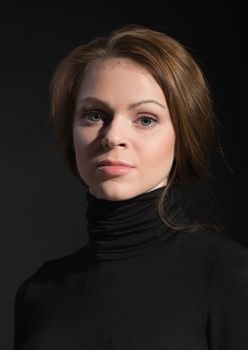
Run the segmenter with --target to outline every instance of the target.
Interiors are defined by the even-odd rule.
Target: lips
[[[132,167],[134,166],[130,163],[125,161],[118,161],[106,160],[102,160],[104,161],[100,161],[97,165],[98,166],[119,166]]]

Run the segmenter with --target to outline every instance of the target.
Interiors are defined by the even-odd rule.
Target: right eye
[[[97,123],[104,114],[100,111],[96,110],[91,110],[89,111],[83,111],[81,114],[82,118],[86,120],[87,122],[92,123]]]

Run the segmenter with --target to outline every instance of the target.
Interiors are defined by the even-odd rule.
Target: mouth
[[[96,168],[103,173],[110,175],[115,175],[113,176],[119,175],[123,175],[128,173],[134,169],[133,167],[122,165],[100,165]]]

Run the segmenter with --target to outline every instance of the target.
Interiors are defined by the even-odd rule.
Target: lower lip
[[[126,166],[98,166],[98,169],[103,172],[107,174],[114,175],[122,175],[127,173],[131,171],[132,169],[132,167]]]

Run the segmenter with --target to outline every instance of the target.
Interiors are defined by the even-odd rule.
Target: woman
[[[209,349],[242,350],[248,349],[248,253],[246,248],[218,233],[194,222],[189,222],[176,196],[182,184],[192,183],[206,174],[214,142],[214,117],[207,84],[199,67],[186,49],[174,39],[160,32],[139,25],[127,25],[116,29],[104,37],[99,37],[84,45],[75,48],[59,65],[54,75],[51,86],[51,114],[58,145],[72,171],[87,189],[86,195],[89,242],[83,247],[69,256],[46,262],[17,289],[15,304],[15,350],[76,349],[136,349],[205,350]]]

